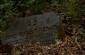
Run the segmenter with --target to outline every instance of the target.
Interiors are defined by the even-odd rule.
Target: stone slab
[[[42,14],[36,15],[31,16],[22,18],[23,17],[19,18],[19,17],[14,20],[14,21],[6,31],[6,35],[5,36],[7,37],[2,38],[4,44],[8,43],[13,44],[19,43],[23,41],[24,42],[25,41],[29,41],[30,43],[31,40],[36,41],[40,41],[38,42],[45,43],[49,42],[53,43],[50,41],[55,41],[55,39],[53,35],[53,33],[57,33],[57,26],[59,25],[60,19],[57,15],[57,14],[51,11],[50,12],[46,12]]]

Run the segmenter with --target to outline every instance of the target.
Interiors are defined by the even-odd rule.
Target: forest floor
[[[78,41],[76,37],[74,36],[70,36],[72,37],[67,36],[63,41],[58,41],[54,44],[46,45],[42,45],[38,42],[33,44],[29,43],[23,44],[17,44],[13,46],[6,45],[5,48],[3,45],[2,50],[0,48],[0,52],[3,52],[1,53],[0,54],[1,55],[85,55],[85,41],[84,43],[83,39]],[[3,47],[4,47],[4,48],[3,49]],[[5,53],[4,54],[4,52],[5,52]]]

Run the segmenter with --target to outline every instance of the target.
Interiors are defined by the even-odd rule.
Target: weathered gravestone
[[[51,43],[55,42],[55,36],[54,38],[53,33],[57,33],[57,27],[60,21],[59,18],[56,13],[55,13],[51,11],[52,12],[46,12],[42,14],[38,15],[30,16],[31,17],[20,18],[16,18],[16,19],[10,26],[6,31],[6,37],[2,38],[3,42],[3,44],[10,44],[23,43],[32,41],[36,42],[34,41],[39,41],[41,43],[51,44]]]

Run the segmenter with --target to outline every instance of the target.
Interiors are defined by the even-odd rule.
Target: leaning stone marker
[[[16,18],[15,20],[6,31],[6,35],[5,36],[7,37],[2,38],[3,44],[11,44],[22,43],[34,41],[35,43],[37,41],[43,44],[51,44],[55,42],[55,36],[54,38],[53,33],[57,33],[57,27],[60,21],[59,18],[56,13],[55,13],[51,11],[52,12],[46,12],[42,14],[38,15],[34,15],[29,17],[21,18]]]

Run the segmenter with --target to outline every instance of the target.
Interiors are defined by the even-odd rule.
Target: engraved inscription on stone
[[[16,19],[10,26],[6,31],[6,37],[2,38],[4,44],[8,43],[9,44],[13,44],[25,42],[29,42],[33,40],[34,41],[39,41],[41,43],[51,43],[55,42],[55,37],[54,39],[53,33],[57,33],[57,27],[60,21],[59,18],[56,13],[55,13],[51,11],[52,12],[46,12],[42,14],[38,15],[34,15],[29,17],[21,18],[16,18]]]

